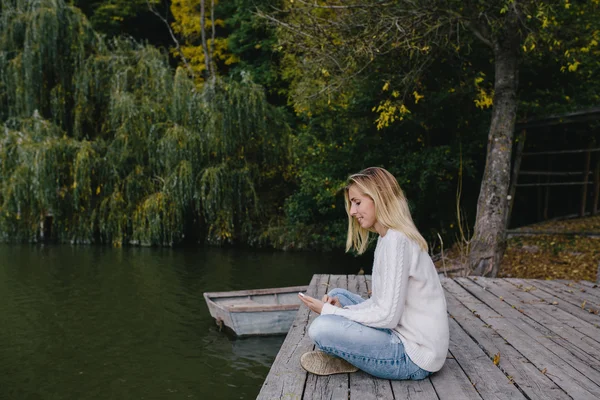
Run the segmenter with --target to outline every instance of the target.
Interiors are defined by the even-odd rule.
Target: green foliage
[[[154,47],[141,45],[130,39],[121,38],[105,40],[95,35],[80,12],[62,2],[23,2],[18,9],[5,1],[1,5],[14,13],[0,27],[0,54],[7,59],[0,72],[4,87],[15,87],[17,96],[3,95],[1,100],[9,111],[5,118],[3,142],[0,151],[2,181],[0,185],[0,226],[5,239],[36,240],[42,222],[48,215],[53,217],[53,237],[59,241],[86,242],[98,241],[115,244],[174,245],[182,242],[186,233],[197,233],[198,223],[202,221],[201,233],[212,243],[231,242],[258,235],[262,209],[259,195],[264,180],[257,171],[278,171],[290,156],[287,125],[277,119],[277,112],[266,103],[264,90],[250,81],[233,82],[217,79],[198,89],[180,69],[175,73],[169,68],[167,56]],[[65,36],[72,42],[62,40],[61,32],[37,36],[38,45],[28,49],[26,41],[9,40],[19,28],[24,39],[36,28],[68,30],[85,27],[90,33],[81,37]],[[32,90],[23,76],[51,74],[55,79],[40,80],[42,90]],[[43,66],[41,70],[19,62],[25,58]],[[186,232],[186,218],[197,221],[192,232]],[[35,18],[50,15],[41,26]],[[68,69],[64,60],[72,60]]]
[[[212,45],[220,78],[213,82],[194,82],[182,66],[173,71],[175,48],[164,22],[149,11],[145,0],[115,0],[73,1],[82,11],[61,0],[0,0],[0,120],[3,124],[0,145],[0,235],[3,240],[36,241],[46,215],[53,218],[53,239],[69,242],[156,245],[175,245],[186,240],[205,240],[212,243],[240,242],[289,249],[324,249],[344,247],[346,218],[341,190],[348,175],[368,166],[381,165],[396,175],[407,194],[417,225],[431,242],[439,231],[447,244],[456,236],[456,189],[461,156],[463,163],[463,206],[469,219],[473,220],[492,107],[494,66],[489,46],[472,34],[472,28],[490,22],[483,36],[500,32],[512,1],[449,2],[444,10],[439,2],[422,0],[407,3],[355,2],[308,3],[243,0],[215,3],[216,39]],[[519,99],[520,118],[570,111],[598,104],[599,32],[598,1],[550,3],[530,0],[516,4],[524,10]],[[199,33],[199,1],[151,2],[160,14],[167,17],[197,72],[205,68]],[[285,22],[306,32],[299,37],[259,16],[273,10],[273,6],[284,10]],[[427,13],[412,13],[404,30],[395,29],[394,18],[402,17],[403,6],[425,6]],[[210,2],[206,3],[207,38],[211,37]],[[311,31],[308,22],[321,21],[320,31]],[[122,33],[158,46],[144,45]],[[361,7],[329,9],[330,5]]]

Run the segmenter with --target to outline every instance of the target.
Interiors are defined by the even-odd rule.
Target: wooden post
[[[545,189],[544,201],[543,216],[543,220],[547,220],[548,218],[548,210],[549,202],[550,186],[546,184]],[[552,172],[552,162],[550,157],[548,160],[548,172]],[[551,174],[546,175],[546,183],[549,183]]]
[[[598,206],[600,195],[600,156],[598,156],[596,161],[596,165],[594,173],[594,197],[592,209],[592,214],[594,215],[598,213]]]
[[[526,130],[522,130],[519,134],[516,139],[517,145],[514,162],[509,192],[509,206],[506,219],[505,229],[508,229],[512,212],[516,190],[522,157],[526,136]]]
[[[587,150],[586,154],[585,165],[583,173],[584,177],[583,176],[582,198],[581,202],[580,215],[582,218],[585,214],[587,197],[587,187],[589,178],[590,170],[591,152]],[[591,144],[590,147],[591,150]]]
[[[542,212],[543,206],[542,207],[543,202],[542,198],[543,192],[543,187],[540,185],[541,181],[541,175],[537,175],[537,182],[539,186],[537,186],[537,220],[539,221],[543,220],[543,216]]]

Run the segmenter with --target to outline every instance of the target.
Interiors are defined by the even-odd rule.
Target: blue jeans
[[[379,378],[398,380],[420,380],[430,376],[431,372],[425,370],[414,364],[405,351],[402,342],[392,330],[369,327],[337,315],[322,315],[315,318],[309,328],[309,336],[316,344],[319,350],[344,359],[361,370]],[[354,305],[365,301],[361,297],[344,289],[337,288],[329,292],[329,296],[338,298],[342,306]]]

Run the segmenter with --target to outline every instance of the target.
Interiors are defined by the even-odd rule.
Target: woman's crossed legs
[[[382,329],[369,327],[337,315],[321,315],[316,318],[309,327],[309,335],[321,351],[342,358],[362,370],[374,376],[385,379],[403,380],[407,379],[418,380],[428,377],[432,373],[422,369],[412,362],[404,350],[404,346],[401,341],[391,329]],[[361,297],[344,289],[334,289],[327,294],[340,300],[342,307],[357,304],[364,301]]]

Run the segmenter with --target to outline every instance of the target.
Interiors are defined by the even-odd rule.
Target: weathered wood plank
[[[485,324],[464,305],[457,300],[448,290],[446,296],[449,312],[453,318],[485,351],[490,360],[495,354],[500,353],[500,359],[499,368],[514,380],[528,397],[533,400],[565,400],[571,398],[547,376],[540,373],[539,369],[507,342],[494,330],[492,325]]]
[[[394,399],[401,400],[407,399],[408,400],[438,400],[439,398],[434,388],[430,378],[418,381],[391,381]],[[438,373],[432,375],[433,378]],[[382,397],[382,399],[387,399],[386,397]]]
[[[598,385],[562,359],[553,354],[544,346],[524,332],[520,327],[523,323],[504,316],[475,296],[453,280],[446,280],[443,287],[464,305],[478,318],[482,320],[483,324],[492,325],[494,330],[520,353],[522,354],[541,371],[544,371],[549,378],[571,396],[578,399],[594,399],[599,392]]]
[[[581,330],[574,328],[582,325],[579,319],[571,316],[563,311],[558,309],[554,306],[534,296],[523,289],[519,289],[513,285],[500,279],[490,279],[480,278],[477,282],[481,285],[485,285],[489,291],[496,295],[501,297],[509,305],[517,307],[522,313],[560,336],[582,350],[589,353],[592,357],[600,360],[600,333],[594,327],[583,328],[584,332],[579,332]],[[560,315],[561,319],[556,317]]]
[[[450,351],[457,361],[483,399],[492,399],[503,400],[508,398],[513,399],[525,399],[525,397],[512,383],[484,352],[462,329],[455,320],[449,319],[450,337]]]
[[[277,399],[301,399],[306,381],[307,377],[307,372],[303,370],[299,363],[300,357],[304,352],[313,350],[314,346],[307,333],[308,324],[314,317],[314,313],[309,313],[308,307],[301,307],[298,312],[296,317],[264,383],[258,396],[258,399],[270,400]],[[328,275],[314,275],[307,291],[307,294],[314,297],[324,294],[329,277]]]
[[[555,296],[559,298],[563,301],[580,308],[584,300],[579,297],[573,293],[569,293],[565,291],[561,290],[557,290],[545,284],[544,281],[532,280],[526,280],[530,285],[535,287],[541,291]],[[587,311],[589,314],[588,308],[590,307],[586,307],[583,311]],[[597,316],[598,320],[600,321],[600,316]]]
[[[380,399],[385,400],[394,398],[391,386],[390,381],[376,378],[362,371],[349,375],[350,383],[350,400],[361,400]],[[348,289],[366,299],[368,298],[368,288],[365,276],[357,275],[350,275],[348,281]]]
[[[557,280],[556,282],[561,283],[569,287],[571,287],[582,292],[588,293],[588,295],[594,296],[597,301],[600,301],[600,286],[592,282],[584,281],[577,281]]]
[[[515,284],[510,282],[507,280],[494,280],[495,283],[501,286],[519,298],[523,302],[534,307],[542,309],[545,313],[550,315],[562,323],[567,325],[584,334],[591,339],[599,343],[600,343],[600,331],[598,331],[598,325],[594,326],[594,325],[582,319],[577,317],[555,305],[551,304],[551,301],[536,296],[534,290],[533,292],[518,288]]]
[[[580,307],[562,299],[547,291],[539,290],[530,291],[531,294],[541,299],[545,300],[551,304],[578,318],[595,326],[600,326],[600,323],[592,319],[589,312],[584,310]],[[525,288],[533,286],[537,288],[537,286],[533,285],[530,280],[525,280],[514,278],[507,278],[506,281],[518,287],[520,285]]]
[[[364,275],[348,275],[348,290],[359,295],[364,299],[368,299],[368,290],[366,276]]]
[[[306,400],[321,399],[348,399],[349,383],[348,374],[337,374],[329,376],[320,376],[312,374],[308,374],[305,390],[302,398]],[[336,288],[348,289],[347,275],[330,275],[327,289],[317,296],[319,299],[328,292]]]
[[[447,359],[443,369],[432,375],[430,379],[440,400],[454,400],[458,399],[465,400],[481,400],[482,398],[455,359]]]
[[[581,280],[577,281],[563,280],[557,280],[557,281],[565,283],[566,282],[573,282],[579,284],[579,285],[594,289],[598,293],[600,293],[600,286],[596,283],[591,281]]]
[[[579,289],[573,288],[561,283],[549,281],[541,280],[533,280],[534,284],[539,284],[543,286],[552,292],[556,292],[563,293],[570,297],[573,303],[580,306],[585,302],[584,309],[589,310],[587,309],[592,308],[592,312],[594,310],[600,310],[600,298],[596,297],[595,295],[591,294],[586,291],[583,292]]]
[[[527,317],[516,307],[513,308],[504,302],[499,301],[498,297],[493,294],[489,291],[475,284],[475,282],[466,278],[458,278],[457,282],[470,291],[474,295],[507,318],[511,319],[513,323],[532,338],[536,340],[556,355],[566,361],[580,371],[594,382],[600,382],[600,362],[564,339],[546,328],[537,322]]]
[[[334,399],[348,399],[348,391],[347,374],[344,374],[347,379],[339,379],[340,375],[318,376],[309,373],[302,399],[309,400]]]

